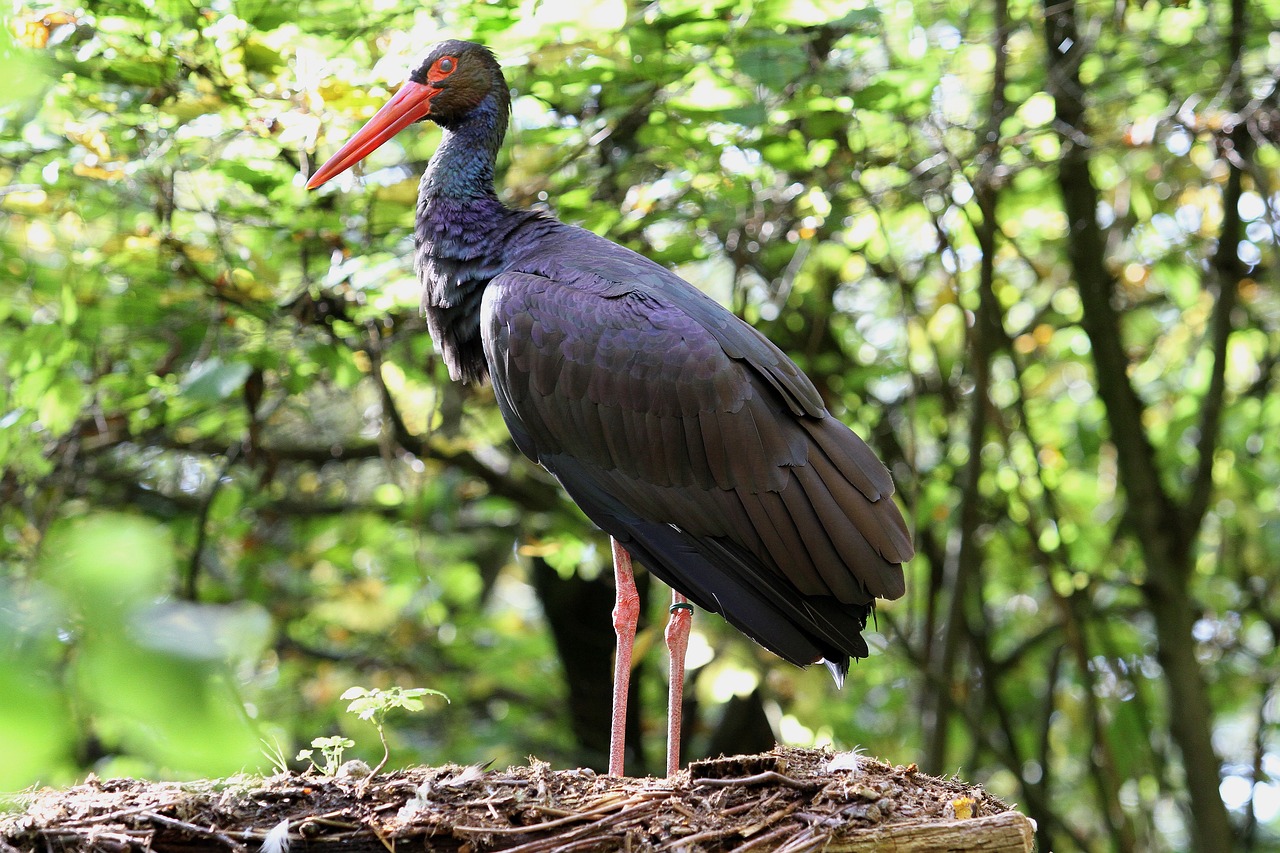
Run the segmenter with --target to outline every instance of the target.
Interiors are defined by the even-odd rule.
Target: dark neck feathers
[[[447,365],[452,379],[468,382],[482,381],[488,373],[480,338],[480,303],[485,285],[505,267],[514,231],[530,214],[510,210],[498,199],[493,184],[496,156],[506,130],[508,102],[504,83],[462,118],[444,123],[444,136],[421,181],[415,233],[415,265],[423,288],[422,307],[432,336]]]
[[[494,187],[494,165],[506,131],[509,113],[509,97],[506,92],[505,84],[501,84],[478,105],[461,118],[442,124],[444,136],[423,178],[420,203],[429,202],[432,197],[442,197],[460,201],[465,199],[496,198]]]

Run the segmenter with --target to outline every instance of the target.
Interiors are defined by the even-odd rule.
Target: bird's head
[[[488,98],[494,97],[494,109],[502,126],[498,128],[498,136],[504,130],[509,98],[505,80],[495,57],[486,47],[470,42],[449,39],[434,46],[395,95],[340,149],[308,180],[307,187],[312,190],[350,168],[410,124],[428,118],[446,128],[453,127],[473,115]]]

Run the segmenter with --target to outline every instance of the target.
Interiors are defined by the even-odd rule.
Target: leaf
[[[246,70],[264,74],[272,74],[285,65],[286,60],[279,52],[269,47],[256,39],[252,39],[244,45],[243,52]]]
[[[249,186],[255,191],[265,195],[269,193],[281,184],[281,178],[278,173],[251,166],[239,160],[229,160],[217,164],[216,168],[228,177],[241,182]]]
[[[770,0],[765,7],[770,17],[788,24],[802,26],[813,26],[824,25],[837,28],[850,27],[858,24],[871,23],[879,20],[879,11],[876,7],[848,10],[848,4],[834,0]]]
[[[754,103],[739,107],[733,107],[717,111],[718,118],[722,121],[742,125],[748,127],[758,127],[764,124],[768,117],[768,111],[764,103]]]
[[[65,375],[58,378],[53,384],[41,397],[37,406],[37,417],[45,427],[54,435],[62,435],[74,425],[87,398],[87,389],[76,376]]]
[[[185,396],[194,401],[204,403],[211,403],[223,400],[240,390],[254,369],[249,363],[240,361],[224,362],[215,355],[192,368],[180,386]]]
[[[736,62],[738,68],[761,84],[775,90],[779,90],[805,72],[809,66],[806,55],[795,50],[793,39],[778,37],[763,41],[756,42],[737,55]]]
[[[401,691],[402,700],[398,704],[407,710],[414,711],[418,711],[423,710],[425,706],[420,697],[427,696],[436,696],[442,698],[449,704],[449,697],[444,693],[438,690],[423,688],[412,688]]]
[[[294,20],[297,14],[296,7],[271,0],[257,0],[256,7],[253,11],[247,11],[246,7],[251,5],[246,3],[238,4],[237,8],[240,12],[252,26],[263,32],[268,32]]]
[[[109,67],[111,76],[126,84],[148,86],[158,86],[170,78],[175,69],[174,63],[166,60],[122,58],[112,63]]]

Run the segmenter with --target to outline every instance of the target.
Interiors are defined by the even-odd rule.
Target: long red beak
[[[308,189],[314,189],[353,166],[410,124],[428,116],[431,109],[431,101],[441,90],[432,86],[408,81],[369,121],[310,178],[306,185]]]

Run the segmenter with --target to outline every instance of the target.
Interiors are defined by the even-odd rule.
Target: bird
[[[905,594],[903,564],[915,553],[889,471],[864,441],[829,412],[813,381],[765,335],[665,267],[590,231],[560,221],[546,211],[510,208],[498,198],[494,167],[510,121],[511,93],[497,58],[485,45],[450,39],[434,45],[391,98],[305,184],[312,190],[352,167],[408,126],[427,119],[442,128],[442,137],[419,184],[413,254],[428,329],[453,381],[491,384],[499,411],[518,450],[550,472],[591,521],[610,536],[617,592],[613,618],[617,638],[609,774],[622,776],[626,705],[639,602],[632,565],[633,557],[673,590],[666,637],[671,659],[667,776],[679,771],[680,700],[693,606],[718,614],[765,648],[799,667],[823,662],[841,688],[851,661],[870,654],[862,633],[877,601]]]

